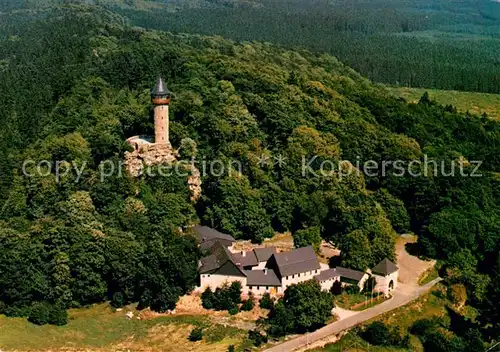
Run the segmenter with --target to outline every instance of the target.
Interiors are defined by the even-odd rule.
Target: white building
[[[396,265],[386,258],[381,262],[371,269],[371,275],[376,279],[376,284],[374,290],[376,292],[382,292],[385,296],[389,296],[392,292],[392,291],[396,289],[398,281],[399,269]]]
[[[209,254],[201,259],[199,267],[200,279],[199,291],[204,291],[208,286],[214,291],[217,287],[237,281],[241,282],[243,294],[253,293],[254,295],[259,296],[267,292],[273,295],[282,294],[290,285],[314,279],[318,280],[323,290],[330,290],[333,284],[338,281],[342,286],[355,285],[362,291],[365,283],[370,277],[374,277],[376,281],[374,291],[383,293],[387,296],[396,288],[399,270],[395,264],[386,259],[382,261],[373,268],[364,272],[341,267],[322,270],[316,254],[311,246],[278,253],[275,247],[265,248],[257,248],[250,251],[234,251],[235,239],[230,236],[204,226],[197,226],[193,228],[200,239],[200,248]]]
[[[329,291],[335,282],[340,282],[342,287],[349,285],[354,285],[358,286],[360,292],[363,290],[364,284],[370,276],[370,274],[359,271],[351,269],[340,267],[336,267],[323,271],[317,276],[315,278],[320,284],[323,290]]]
[[[375,292],[380,292],[388,297],[397,286],[399,269],[396,265],[386,258],[370,270],[369,268],[366,272],[340,267],[333,268],[323,271],[317,276],[315,278],[320,284],[323,290],[330,290],[335,282],[340,282],[342,287],[349,285],[354,285],[358,286],[360,293],[364,288],[365,282],[371,278],[375,278],[375,286],[373,290]]]
[[[277,253],[270,257],[270,258],[266,265],[267,268],[275,272],[281,283],[281,289],[278,293],[284,292],[288,286],[313,279],[314,276],[319,274],[321,270],[321,267],[315,252],[311,246],[292,250],[288,252]]]

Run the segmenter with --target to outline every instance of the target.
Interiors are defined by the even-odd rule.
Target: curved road
[[[385,313],[405,305],[416,299],[420,296],[426,293],[438,282],[442,280],[440,277],[423,286],[417,287],[411,287],[411,290],[400,289],[405,285],[400,284],[397,291],[394,294],[393,298],[373,307],[360,312],[354,315],[330,324],[311,333],[306,334],[280,344],[265,350],[264,352],[287,352],[296,350],[307,346],[312,343],[351,328],[377,316]]]

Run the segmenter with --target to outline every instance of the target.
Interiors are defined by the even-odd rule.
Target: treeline
[[[342,249],[342,265],[364,270],[386,257],[393,260],[396,233],[411,230],[419,235],[422,254],[444,260],[451,281],[466,285],[469,303],[478,309],[482,337],[489,340],[498,329],[499,254],[499,187],[500,123],[459,113],[452,107],[438,106],[424,96],[419,104],[410,104],[394,98],[330,56],[258,43],[237,44],[219,37],[181,36],[125,26],[115,14],[90,7],[70,7],[60,16],[44,15],[38,20],[25,17],[2,29],[2,62],[7,62],[0,74],[0,116],[6,127],[1,130],[2,156],[11,162],[2,169],[1,241],[0,262],[0,299],[3,313],[27,316],[35,303],[68,308],[110,299],[116,307],[134,301],[161,311],[173,308],[178,298],[196,285],[198,253],[188,227],[198,221],[240,238],[258,242],[278,231],[292,231],[301,242],[317,243],[317,234]],[[219,159],[226,165],[237,159],[242,165],[241,172],[204,176],[200,203],[192,205],[184,177],[156,178],[100,177],[100,163],[118,163],[127,149],[124,140],[131,135],[152,134],[149,90],[159,73],[165,78],[175,95],[171,105],[171,143],[177,148],[186,137],[196,141],[198,161]],[[425,155],[447,165],[461,165],[468,176],[474,171],[473,160],[482,160],[481,177],[445,176],[440,172],[421,176],[401,175],[394,169],[370,175],[361,173],[321,175],[322,162],[328,162],[336,168],[349,166],[340,160],[355,163],[423,160]],[[59,183],[52,168],[49,177],[23,175],[23,160],[62,160],[88,165],[80,176],[73,170]],[[47,79],[38,78],[36,71],[46,72]],[[314,160],[303,171],[303,160]],[[23,66],[38,68],[23,73]],[[412,171],[425,171],[417,163]],[[71,51],[61,56],[61,48]]]
[[[288,46],[300,46],[317,51],[331,53],[373,81],[404,86],[500,93],[500,62],[497,54],[500,50],[500,5],[490,1],[466,1],[459,4],[449,1],[424,1],[413,4],[390,1],[336,3],[317,0],[311,1],[257,1],[255,6],[227,6],[239,1],[211,2],[205,6],[190,2],[168,3],[165,10],[144,11],[133,8],[116,8],[115,10],[129,18],[131,22],[142,27],[172,31],[211,35],[219,35],[236,40],[254,40],[267,41]],[[175,4],[175,10],[167,6]]]

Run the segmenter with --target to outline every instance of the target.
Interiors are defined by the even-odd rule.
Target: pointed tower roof
[[[396,265],[386,258],[383,260],[374,267],[372,268],[372,272],[377,274],[381,274],[385,276],[391,274],[399,269]]]
[[[159,77],[156,84],[154,88],[152,89],[151,94],[154,97],[163,96],[167,96],[171,94],[171,93],[166,86],[166,85],[161,77]]]

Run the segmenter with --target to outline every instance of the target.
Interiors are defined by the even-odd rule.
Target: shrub
[[[387,326],[384,323],[376,321],[369,325],[363,333],[362,336],[365,340],[374,345],[382,346],[386,346],[391,345],[391,333]]]
[[[207,289],[202,295],[202,303],[205,308],[210,309],[209,307],[213,308],[217,310],[228,310],[232,309],[240,303],[241,303],[241,282],[233,282],[230,286],[226,285],[217,288],[213,294]]]
[[[250,294],[248,298],[248,299],[244,300],[242,305],[241,308],[242,311],[251,311],[254,307],[254,303],[253,296]]]
[[[359,293],[359,287],[355,285],[347,285],[344,291],[348,294],[355,294]]]
[[[230,315],[235,315],[239,313],[239,310],[237,306],[233,306],[235,307],[230,308],[228,311]]]
[[[209,286],[202,294],[201,296],[202,304],[203,308],[208,309],[213,309],[214,307],[214,294]]]
[[[65,308],[61,306],[56,304],[51,307],[49,314],[49,324],[51,324],[59,326],[66,325],[68,320],[68,317],[67,312]]]
[[[125,299],[122,292],[115,292],[112,297],[111,303],[110,303],[112,307],[116,308],[120,308],[124,306],[125,304]]]
[[[0,314],[3,314],[4,313],[6,308],[6,304],[2,301],[0,301]]]
[[[214,295],[213,308],[217,310],[228,310],[234,307],[235,305],[232,300],[229,292],[229,288],[226,286],[222,286],[224,287],[219,287],[215,290]]]
[[[254,345],[258,347],[259,346],[263,344],[268,342],[268,337],[257,330],[250,330],[249,333],[248,338],[253,341]]]
[[[229,345],[227,351],[228,352],[235,352],[235,346],[233,345]]]
[[[34,324],[39,325],[44,325],[49,323],[50,318],[51,308],[49,304],[45,302],[37,302],[32,305],[28,318],[28,322],[29,321]]]
[[[462,308],[465,304],[467,300],[467,294],[466,287],[462,284],[453,284],[449,289],[449,295],[450,299],[453,303],[458,309]]]
[[[238,281],[233,281],[229,287],[228,292],[230,299],[233,304],[237,304],[241,303],[242,286],[240,282]]]
[[[442,332],[438,329],[439,330],[428,331],[426,334],[424,339],[422,340],[425,351],[465,351],[465,346],[462,340],[456,336],[450,335],[446,332]]]
[[[269,293],[265,293],[261,298],[259,302],[260,307],[264,309],[272,309],[274,306],[274,301],[271,297]]]
[[[203,331],[201,327],[195,327],[191,332],[189,336],[189,340],[193,342],[199,341],[202,340],[203,336]]]
[[[340,281],[335,281],[331,287],[330,292],[334,295],[340,295],[342,292],[342,285]]]
[[[419,336],[423,336],[427,331],[432,330],[439,326],[439,322],[437,318],[432,318],[430,319],[422,319],[415,322],[410,329],[410,332],[415,335]]]

